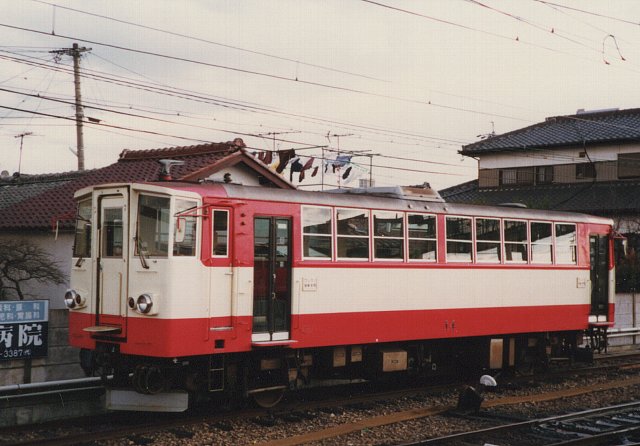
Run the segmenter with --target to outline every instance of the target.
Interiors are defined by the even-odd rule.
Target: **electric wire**
[[[530,158],[539,158],[563,160],[573,160],[573,157],[568,155],[564,156],[557,154],[551,154],[547,151],[539,150],[540,154],[539,156],[535,156],[528,154],[521,154],[517,155]],[[212,130],[222,131],[236,135],[253,136],[257,136],[256,134],[247,132],[242,132],[235,130],[217,128],[200,126],[193,125],[193,127],[197,127]],[[308,142],[297,141],[289,139],[278,138],[277,140],[280,142],[290,143],[304,145],[308,145]],[[134,117],[139,117],[147,119],[154,119],[154,118],[128,113],[122,113]],[[190,124],[178,123],[173,121],[163,120],[159,121],[175,124],[184,125],[188,125]],[[24,94],[24,93],[7,89],[0,89],[1,92],[3,90],[17,94]],[[87,107],[88,108],[93,108],[109,112],[112,110],[100,108],[102,107]],[[59,100],[57,101],[73,105],[73,102]],[[521,149],[515,149],[512,151],[517,153]],[[436,163],[438,162],[424,161],[430,163]],[[603,125],[608,125],[605,123],[600,123]]]
[[[86,121],[85,124],[113,129],[123,130],[133,132],[137,132],[150,135],[158,136],[162,136],[201,143],[215,143],[212,141],[191,137],[187,137],[159,132],[116,125],[99,122]],[[421,170],[380,165],[373,165],[372,167],[382,168],[403,171],[407,172],[424,173],[449,176],[466,176],[466,175],[447,172],[442,172]],[[15,111],[34,114],[42,116],[52,117],[75,122],[75,118],[52,114],[14,107],[0,105],[0,108]],[[248,146],[247,149],[252,150],[263,150]]]
[[[384,82],[390,82],[387,80],[376,77],[334,68],[321,65],[304,62],[299,60],[275,55],[259,51],[247,49],[210,40],[171,31],[120,19],[64,6],[40,0],[30,0],[34,2],[56,7],[60,9],[66,10],[103,19],[144,29],[149,30],[204,43],[253,54],[306,66],[362,78]]]
[[[543,4],[551,5],[556,7],[570,10],[586,14],[608,19],[614,20],[619,22],[628,24],[633,25],[637,28],[640,24],[640,22],[635,22],[628,20],[616,17],[590,11],[578,8],[571,6],[564,5],[544,0],[533,0]]]
[[[92,44],[120,50],[130,52],[152,56],[226,70],[228,70],[239,73],[264,77],[276,80],[284,81],[336,91],[386,99],[402,102],[443,109],[488,116],[518,121],[529,122],[527,119],[466,108],[437,103],[433,101],[426,101],[415,99],[406,98],[385,94],[372,92],[360,89],[295,78],[252,70],[245,69],[207,62],[183,57],[175,56],[149,51],[100,42],[73,36],[57,34],[53,35],[46,32],[29,28],[16,26],[4,23],[0,23],[0,27],[12,29],[54,37],[72,39]]]
[[[481,2],[478,0],[466,0],[466,1],[479,6],[503,15],[547,33],[549,33],[555,36],[576,44],[585,48],[599,53],[600,51],[596,48],[591,47],[581,42],[571,38],[562,35],[556,32],[555,28],[546,28],[542,26],[536,24],[524,18],[500,9],[491,6]]]
[[[513,37],[480,29],[447,20],[442,19],[402,8],[397,7],[376,1],[370,0],[362,0],[360,1],[384,8],[423,18],[429,20],[471,31],[477,32],[499,38],[546,50],[558,54],[572,57],[588,61],[593,63],[595,61],[590,58],[554,48],[520,39],[519,36]],[[615,65],[615,67],[636,73],[640,73],[640,70],[633,69],[628,66],[623,66]]]
[[[203,129],[220,131],[237,135],[250,136],[254,137],[258,135],[251,133],[244,133],[233,130],[200,126],[185,124],[169,120],[157,118],[126,112],[111,110],[105,108],[85,105],[85,108],[93,109],[131,117],[147,119],[164,123],[168,123],[178,125],[186,125]],[[72,102],[54,98],[39,94],[31,94],[23,93],[13,90],[4,88],[0,88],[0,92],[4,92],[24,95],[42,100],[46,100],[71,105],[75,104]],[[424,160],[410,159],[400,157],[384,155],[379,155],[379,157],[414,162],[420,162],[428,164],[443,165],[455,167],[462,167],[455,164]],[[306,144],[302,142],[294,142],[300,144]]]
[[[226,99],[212,98],[199,93],[195,93],[173,87],[171,89],[155,88],[151,87],[147,84],[142,84],[131,81],[121,81],[118,79],[103,75],[85,72],[81,77],[94,77],[98,78],[104,82],[113,84],[180,98],[193,101],[208,103],[227,108],[233,108],[243,111],[254,111],[263,113],[280,115],[308,122],[310,120],[345,127],[353,127],[365,131],[377,133],[384,132],[399,135],[404,138],[412,138],[417,139],[421,138],[438,141],[439,143],[457,145],[465,141],[448,139],[408,132],[384,129],[376,127],[360,125],[353,123],[345,123],[338,121],[322,118],[286,112],[264,106],[256,106]],[[46,68],[56,70],[64,70],[72,74],[72,68],[61,68],[56,66],[41,64],[40,65]],[[3,58],[23,63],[31,64],[36,62],[0,55],[0,58]]]

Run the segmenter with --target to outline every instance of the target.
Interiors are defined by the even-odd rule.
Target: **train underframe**
[[[278,403],[286,391],[303,388],[323,379],[360,379],[371,380],[398,379],[402,377],[424,378],[464,374],[468,376],[505,370],[527,373],[547,366],[552,359],[562,358],[572,361],[591,361],[593,349],[588,345],[583,347],[583,331],[562,331],[564,332],[539,333],[357,345],[322,347],[304,349],[278,348],[263,348],[248,352],[177,358],[155,358],[120,354],[117,344],[99,343],[95,351],[81,350],[81,364],[86,374],[102,376],[108,387],[128,390],[147,397],[169,392],[187,393],[191,401],[208,398],[223,401],[239,401],[250,397],[261,407],[272,407]]]

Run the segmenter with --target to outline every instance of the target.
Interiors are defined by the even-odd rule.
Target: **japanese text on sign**
[[[47,356],[48,322],[48,301],[10,301],[0,302],[0,360],[19,359]]]

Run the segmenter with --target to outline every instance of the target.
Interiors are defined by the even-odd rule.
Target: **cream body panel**
[[[130,309],[128,313],[129,317],[152,317],[166,319],[197,318],[207,317],[209,313],[209,272],[197,257],[191,257],[164,259],[147,259],[148,269],[143,269],[138,259],[134,257],[130,260],[133,266],[130,276],[129,296],[135,299],[141,294],[148,293],[153,296],[158,313],[152,316],[141,315]]]
[[[445,309],[564,305],[590,305],[589,270],[450,269],[406,269],[324,268],[299,268],[294,270],[294,283],[297,288],[293,294],[292,310],[296,314],[311,314],[382,311],[402,311],[432,309]],[[299,285],[310,280],[316,283],[312,291],[306,291]]]

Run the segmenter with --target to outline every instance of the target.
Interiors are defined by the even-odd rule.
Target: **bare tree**
[[[32,242],[25,240],[1,240],[0,245],[0,296],[6,297],[8,292],[13,294],[23,301],[27,295],[24,289],[25,282],[34,281],[41,283],[61,284],[66,281],[66,277],[51,254]]]

